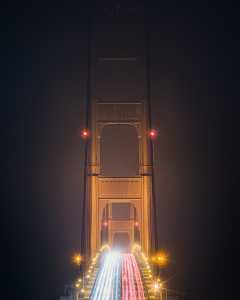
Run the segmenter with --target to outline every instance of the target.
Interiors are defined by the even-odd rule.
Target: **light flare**
[[[72,263],[76,263],[78,266],[80,264],[83,258],[80,254],[81,253],[77,254],[75,252],[75,256],[71,258],[73,259]]]
[[[85,130],[81,131],[82,138],[87,138],[89,135],[90,134],[88,130],[84,129]]]
[[[106,248],[107,250],[108,248],[110,252],[111,251],[110,247],[108,245],[104,245],[100,250],[101,251]]]
[[[135,248],[138,248],[140,250],[141,249],[139,245],[134,245],[134,246],[132,250],[132,254],[134,252]]]
[[[155,138],[157,134],[155,130],[153,129],[149,131],[149,135],[151,138]]]

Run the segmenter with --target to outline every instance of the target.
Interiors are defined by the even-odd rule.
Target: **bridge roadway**
[[[123,254],[122,257],[122,300],[145,300],[143,285],[138,265],[135,256],[132,254]]]
[[[94,300],[145,300],[144,291],[143,285],[139,268],[135,256],[132,254],[122,254],[122,255],[112,252],[106,256],[98,272],[89,300]],[[121,281],[121,287],[120,284],[120,279]]]
[[[119,289],[121,265],[121,255],[113,252],[113,253],[108,254],[105,258],[95,280],[94,284],[90,297],[91,300],[98,300],[102,299],[109,300],[119,300]]]

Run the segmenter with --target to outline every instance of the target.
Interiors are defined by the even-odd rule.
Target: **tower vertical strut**
[[[154,156],[153,139],[150,139],[151,162],[152,170],[152,191],[153,207],[154,227],[154,234],[155,250],[157,253],[158,249],[158,242],[157,227],[156,208],[155,189],[155,184],[154,165]],[[146,36],[146,52],[147,68],[148,94],[149,115],[149,127],[152,131],[153,127],[152,129],[151,101],[150,84],[150,76],[149,57],[149,53],[148,34],[148,23],[147,12],[145,12],[145,16]]]
[[[82,254],[85,258],[84,262],[86,263],[87,262],[86,243],[86,193],[86,188],[87,167],[88,147],[88,140],[86,137],[85,146],[84,167],[84,176],[83,197],[83,202],[82,223],[81,244],[81,252]],[[89,128],[89,112],[90,84],[90,69],[91,49],[91,12],[89,12],[89,24],[88,45],[88,60],[87,87],[87,91],[86,112],[86,129],[88,132]]]

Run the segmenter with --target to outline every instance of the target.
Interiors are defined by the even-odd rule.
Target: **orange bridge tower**
[[[89,134],[86,140],[84,182],[83,209],[81,250],[86,259],[86,265],[89,259],[93,257],[94,253],[99,250],[102,245],[106,244],[111,248],[114,243],[114,235],[123,232],[129,235],[130,247],[139,244],[147,255],[153,255],[157,249],[156,212],[154,188],[154,171],[153,140],[150,134],[152,129],[151,112],[147,33],[146,16],[145,12],[137,13],[116,12],[109,13],[91,12],[89,24],[88,73],[87,102],[86,129]],[[138,175],[131,177],[106,177],[102,174],[100,150],[101,144],[101,136],[103,128],[112,124],[129,124],[136,128],[139,144],[139,150]],[[124,79],[123,69],[127,70],[132,69],[136,74],[138,81],[134,96],[119,92],[116,96],[104,96],[102,82],[102,73],[106,67],[108,72],[115,71],[120,67]],[[113,218],[113,206],[117,203],[125,203],[129,205],[130,215],[128,220],[120,221]],[[112,89],[108,85],[107,89]]]

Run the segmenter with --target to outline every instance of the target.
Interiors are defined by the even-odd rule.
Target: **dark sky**
[[[159,1],[147,3],[158,7],[157,11],[149,15],[149,41],[151,88],[153,124],[158,133],[155,143],[155,165],[159,247],[169,253],[168,276],[178,275],[174,280],[177,291],[195,294],[197,300],[228,299],[230,293],[237,290],[240,277],[236,272],[238,247],[237,199],[234,188],[237,183],[236,147],[239,137],[238,122],[237,75],[239,71],[237,64],[237,44],[239,37],[238,8],[230,2],[213,3],[190,1]],[[2,147],[4,196],[2,200],[3,241],[2,246],[6,252],[2,259],[6,272],[4,288],[8,299],[46,299],[57,300],[62,293],[63,285],[70,280],[73,267],[71,256],[80,251],[81,217],[83,181],[84,142],[78,132],[85,127],[85,114],[87,67],[88,2],[72,1],[8,1],[3,10],[4,16],[1,56],[3,64],[2,84],[1,137]],[[123,12],[118,18],[124,18]]]

